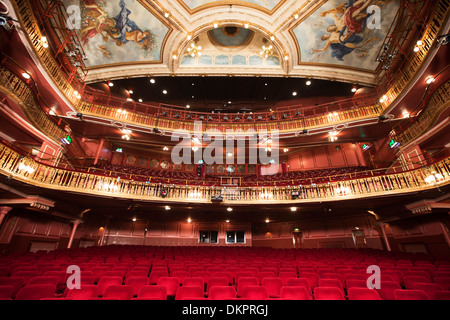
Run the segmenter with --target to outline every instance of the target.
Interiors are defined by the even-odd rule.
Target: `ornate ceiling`
[[[377,66],[376,58],[398,11],[400,0],[323,0],[319,1],[303,0],[259,0],[237,1],[207,0],[82,0],[82,24],[78,34],[83,43],[87,58],[86,64],[89,69],[88,82],[94,82],[131,77],[154,76],[190,76],[205,75],[224,76],[228,75],[245,76],[285,76],[334,80],[369,85],[374,84],[373,72]],[[67,7],[74,0],[64,0]]]

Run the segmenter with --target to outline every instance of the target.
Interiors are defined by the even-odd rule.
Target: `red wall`
[[[348,144],[332,145],[328,145],[297,153],[289,156],[288,159],[289,170],[292,171],[305,170],[320,169],[355,166],[367,166],[366,162],[358,145],[347,143]]]

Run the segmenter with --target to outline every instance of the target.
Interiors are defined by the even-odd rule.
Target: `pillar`
[[[380,227],[382,235],[383,238],[386,246],[386,248],[388,251],[392,251],[390,246],[388,238],[386,234],[386,224],[380,224]]]
[[[0,226],[1,226],[3,221],[5,217],[12,209],[11,207],[0,207]]]
[[[101,151],[103,147],[104,141],[106,140],[102,139],[101,139],[97,150],[96,153],[94,163],[95,166],[98,162]]]
[[[446,226],[443,222],[441,222],[439,223],[442,229],[442,233],[445,240],[448,246],[450,247],[450,238],[448,232],[448,230]]]
[[[78,226],[81,222],[81,220],[74,220],[73,222],[72,220],[73,226],[72,230],[67,247],[68,249],[71,248],[72,243]]]

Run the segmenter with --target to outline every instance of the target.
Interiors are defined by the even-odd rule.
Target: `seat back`
[[[209,290],[208,298],[212,300],[225,300],[236,299],[237,295],[235,288],[227,285],[228,286],[212,286]]]
[[[348,299],[351,300],[381,300],[381,299],[376,290],[367,288],[359,287],[352,287],[347,289]]]
[[[266,287],[265,287],[257,285],[255,286],[247,286],[241,289],[241,293],[240,298],[243,300],[265,300],[269,299],[269,293]]]
[[[395,300],[430,300],[425,292],[420,290],[401,290],[397,289],[393,292]]]
[[[27,285],[21,288],[17,294],[15,298],[15,300],[39,300],[45,298],[50,298],[55,296],[56,286],[52,284],[34,284],[30,285]]]
[[[280,291],[280,299],[283,300],[311,300],[312,298],[305,287],[299,286],[283,286]]]
[[[104,294],[103,293],[103,298],[117,298],[120,300],[131,300],[133,297],[133,288],[132,286],[122,285],[111,285],[106,288]]]
[[[204,298],[204,289],[198,286],[181,286],[178,290],[175,297],[175,300],[189,300],[195,298]]]
[[[144,285],[139,292],[138,297],[139,298],[145,298],[149,300],[167,300],[167,291],[166,287],[162,286],[154,285]]]
[[[345,300],[345,297],[343,292],[340,288],[336,287],[316,287],[314,290],[314,299],[317,300]]]

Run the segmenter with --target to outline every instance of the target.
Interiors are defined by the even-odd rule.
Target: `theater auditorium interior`
[[[0,301],[37,300],[174,300],[220,300],[243,304],[247,300],[271,301],[290,300],[450,300],[450,105],[449,0],[323,0],[157,0],[1,0],[0,13]]]

